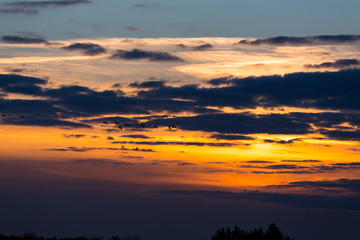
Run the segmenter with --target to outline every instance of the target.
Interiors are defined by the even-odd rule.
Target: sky
[[[166,1],[84,0],[14,1],[0,0],[0,17],[0,234],[21,234],[32,231],[45,236],[114,236],[140,235],[142,239],[207,240],[218,228],[237,225],[243,229],[265,228],[274,221],[285,234],[298,240],[337,239],[356,240],[360,232],[358,228],[360,191],[360,110],[359,99],[360,62],[359,1],[216,1]]]

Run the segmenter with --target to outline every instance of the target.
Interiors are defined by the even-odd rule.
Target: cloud
[[[135,138],[144,139],[148,139],[151,138],[145,135],[139,134],[129,134],[127,135],[121,135],[121,137],[130,138]]]
[[[301,181],[291,182],[287,184],[283,185],[270,185],[266,187],[271,188],[300,188],[309,189],[317,191],[320,190],[327,191],[331,191],[336,190],[344,192],[345,191],[360,193],[360,179],[351,179],[341,178],[343,179],[339,179],[327,181]]]
[[[66,138],[82,138],[88,135],[82,134],[63,134],[63,137]]]
[[[254,140],[255,138],[250,136],[242,135],[226,134],[213,134],[209,137],[212,138],[214,138],[218,140]]]
[[[130,148],[123,147],[119,148],[105,148],[87,147],[67,147],[65,148],[55,148],[45,149],[43,150],[48,151],[67,152],[86,152],[98,150],[118,151],[132,151],[149,152],[157,152],[152,149],[143,149],[138,147],[130,149]]]
[[[145,98],[154,98],[158,99],[167,98],[179,98],[191,100],[196,104],[200,106],[214,106],[221,107],[230,106],[236,108],[255,108],[259,106],[264,107],[276,107],[287,106],[307,108],[314,108],[340,110],[360,109],[359,105],[354,103],[360,102],[360,95],[358,91],[354,91],[360,86],[358,79],[360,76],[360,70],[355,69],[333,72],[318,72],[306,73],[302,72],[296,73],[286,74],[282,76],[277,75],[256,77],[234,78],[226,82],[231,86],[223,86],[208,88],[201,88],[196,85],[187,85],[176,87],[166,86],[148,91],[139,91],[138,96]]]
[[[199,147],[203,146],[222,147],[230,147],[235,145],[236,144],[226,143],[210,143],[194,142],[190,142],[170,141],[135,141],[114,141],[113,144],[128,144],[147,145],[173,145],[192,146],[199,146]]]
[[[51,0],[47,1],[19,1],[4,3],[4,5],[9,6],[17,7],[30,8],[37,8],[56,7],[63,7],[75,5],[80,4],[91,4],[92,2],[93,1],[85,0]]]
[[[297,121],[285,114],[281,115],[282,114],[256,115],[239,113],[216,113],[214,114],[205,114],[187,117],[178,117],[172,121],[182,129],[187,130],[211,132],[215,132],[223,134],[251,134],[258,133],[281,134],[304,134],[314,132],[310,124]],[[148,122],[157,125],[167,125],[169,119],[159,119]]]
[[[265,143],[269,143],[284,144],[292,144],[297,141],[301,141],[301,139],[297,138],[294,139],[286,140],[269,139],[264,139],[263,142]]]
[[[124,30],[131,31],[139,31],[140,29],[136,27],[132,26],[128,26],[124,27],[126,29]]]
[[[35,15],[39,13],[39,11],[34,9],[30,9],[14,8],[11,9],[7,8],[3,8],[1,9],[0,10],[0,14],[20,14],[31,15]]]
[[[180,196],[195,198],[196,197],[207,199],[228,200],[243,200],[267,203],[273,203],[281,206],[285,206],[283,205],[319,209],[330,209],[353,210],[360,211],[360,207],[358,203],[360,200],[360,196],[356,195],[346,196],[335,196],[304,194],[275,193],[256,191],[244,191],[239,193],[226,191],[215,191],[193,190],[169,190],[167,191],[158,191],[157,193],[161,195]]]
[[[209,43],[207,43],[194,47],[193,48],[194,50],[201,51],[207,50],[214,47],[213,46],[213,45]]]
[[[321,44],[327,44],[348,43],[352,43],[360,40],[360,35],[355,35],[347,34],[349,35],[342,34],[344,35],[322,35],[302,37],[280,36],[272,37],[263,39],[249,40],[242,40],[238,42],[238,44],[251,45],[259,45],[263,44],[276,45],[298,45]]]
[[[138,82],[130,83],[129,85],[130,87],[139,88],[159,88],[164,86],[165,84],[165,82],[163,81],[147,81],[145,82]]]
[[[246,140],[244,135],[261,133],[270,134],[298,134],[319,133],[328,138],[356,140],[359,136],[358,130],[354,126],[360,125],[359,105],[360,95],[357,90],[360,86],[360,70],[353,69],[335,72],[297,73],[280,76],[269,76],[225,79],[229,84],[225,86],[200,87],[193,84],[189,85],[169,86],[163,81],[134,82],[128,85],[135,89],[135,93],[129,97],[119,89],[100,90],[78,85],[73,85],[54,87],[46,87],[47,81],[39,78],[23,76],[18,74],[0,74],[0,91],[4,94],[21,94],[38,97],[37,99],[10,99],[0,98],[0,104],[3,112],[13,116],[25,115],[30,117],[25,119],[7,119],[4,123],[25,124],[30,124],[29,120],[36,120],[40,124],[64,124],[71,118],[85,117],[88,119],[74,125],[78,126],[89,127],[88,123],[100,124],[104,121],[108,121],[113,124],[108,128],[115,126],[115,120],[123,125],[126,122],[132,124],[139,123],[138,119],[115,117],[101,117],[101,115],[110,115],[139,114],[147,116],[141,119],[146,126],[153,126],[166,127],[171,124],[175,125],[184,130],[209,132],[213,138],[228,140]],[[252,114],[248,112],[234,113],[222,113],[220,109],[224,107],[230,107],[236,109],[246,109],[260,107],[269,108],[285,106],[307,108],[328,109],[335,112],[303,113],[299,112],[263,114]],[[188,112],[192,115],[166,119],[161,116],[164,112],[174,114]],[[291,143],[300,139],[282,140],[265,138],[265,142],[272,142],[282,144]],[[136,127],[140,129],[140,125],[132,125],[128,127]],[[350,125],[345,128],[344,123]]]
[[[15,36],[8,35],[6,36],[2,36],[1,39],[2,41],[15,44],[35,44],[48,43],[48,41],[42,38],[31,37],[27,37]]]
[[[138,8],[155,7],[158,7],[160,5],[158,4],[133,4],[133,7]]]
[[[332,139],[342,140],[359,141],[360,141],[360,131],[349,131],[331,130],[320,130],[320,133]]]
[[[305,67],[310,68],[337,68],[341,69],[355,67],[360,65],[360,61],[356,59],[339,59],[334,62],[324,62],[320,64],[309,64],[305,65]]]
[[[101,54],[106,52],[106,49],[100,45],[99,44],[89,43],[74,43],[68,46],[62,47],[62,49],[70,51],[78,50],[82,51],[85,55],[93,56]]]
[[[207,50],[214,47],[212,44],[208,43],[206,43],[196,46],[188,46],[184,44],[177,44],[176,46],[180,48],[186,49],[190,49],[196,51],[202,51]]]
[[[147,59],[151,61],[176,61],[180,62],[184,61],[180,58],[176,56],[170,54],[166,52],[152,51],[147,51],[139,49],[134,49],[130,51],[122,50],[118,50],[109,58],[116,59],[123,59],[130,60],[143,59]]]
[[[282,162],[286,162],[301,163],[319,163],[324,161],[316,160],[282,160]]]

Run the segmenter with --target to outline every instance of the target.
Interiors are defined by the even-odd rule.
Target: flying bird
[[[142,123],[141,122],[141,127],[145,127],[146,126]]]
[[[121,130],[122,130],[124,129],[120,126],[117,127]]]
[[[153,127],[157,129],[159,127],[157,125],[153,125],[155,126]]]
[[[2,117],[6,117],[6,115],[4,114],[1,115]]]
[[[103,123],[107,125],[108,125],[108,124],[105,120]]]
[[[161,117],[165,118],[168,118],[170,116],[167,115],[165,115]]]
[[[114,121],[116,125],[120,124],[115,120],[116,121]]]

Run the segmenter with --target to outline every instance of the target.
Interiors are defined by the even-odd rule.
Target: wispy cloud
[[[14,8],[1,8],[0,10],[0,14],[20,14],[31,15],[35,15],[39,13],[39,11],[35,9],[30,9]]]

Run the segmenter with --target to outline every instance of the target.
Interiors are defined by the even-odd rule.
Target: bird
[[[122,148],[124,148],[124,145],[122,145]]]
[[[129,126],[130,124],[129,123],[125,123],[125,126]]]
[[[6,117],[6,115],[4,114],[1,115],[2,117]]]
[[[163,115],[165,116],[161,116],[164,118],[168,118],[168,115]]]
[[[107,125],[108,125],[108,124],[105,120],[103,123]]]
[[[171,117],[176,118],[176,116],[174,115]]]
[[[145,127],[145,126],[142,122],[141,125],[140,123],[141,127]]]
[[[168,128],[171,129],[171,126],[169,124]]]
[[[120,126],[117,127],[121,130],[122,130],[124,129]]]
[[[115,120],[116,121],[114,121],[116,125],[120,124]]]
[[[157,129],[159,127],[157,125],[153,125],[155,126],[153,127]]]
[[[135,150],[138,151],[139,150],[137,146]]]

